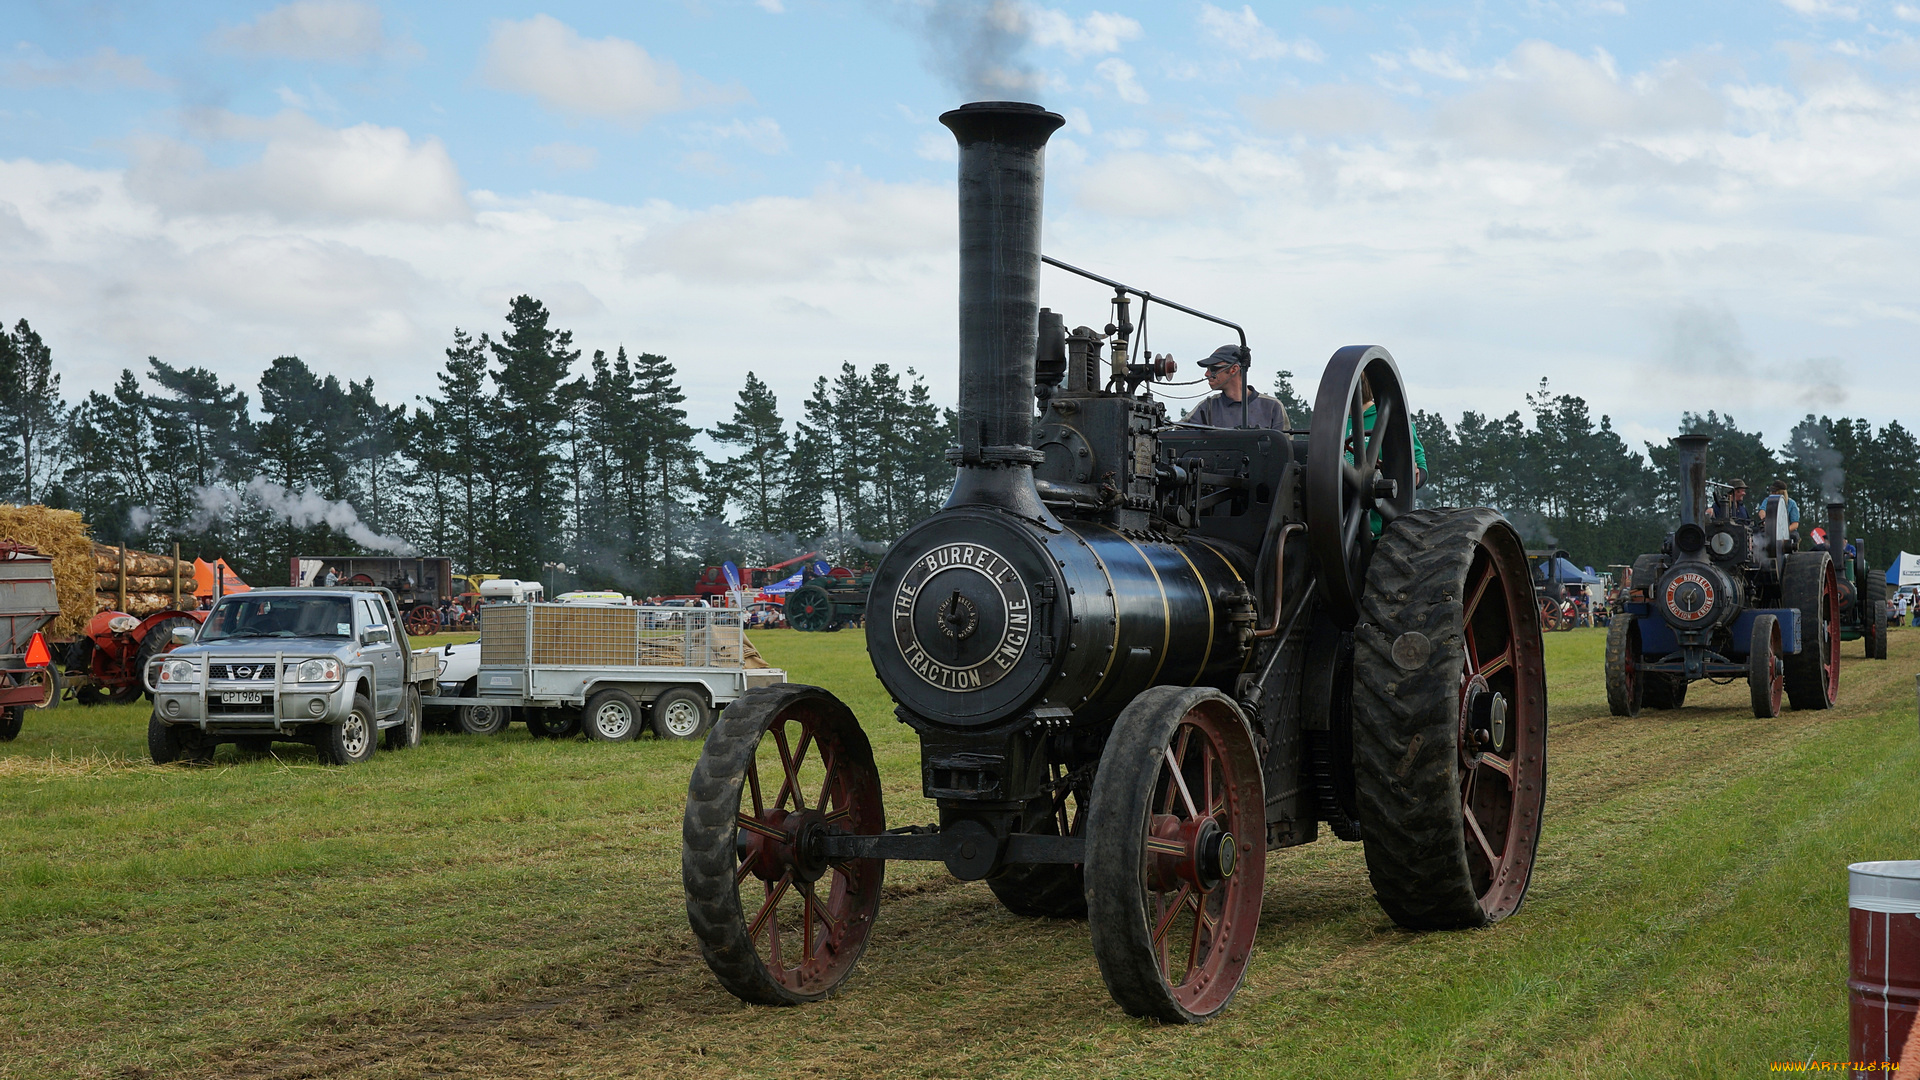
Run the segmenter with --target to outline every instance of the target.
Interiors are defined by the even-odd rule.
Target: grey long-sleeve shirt
[[[1289,427],[1289,419],[1284,406],[1274,397],[1262,394],[1249,386],[1245,403],[1230,400],[1224,393],[1215,394],[1201,401],[1186,418],[1186,422],[1216,427],[1233,428],[1244,426],[1283,429]]]

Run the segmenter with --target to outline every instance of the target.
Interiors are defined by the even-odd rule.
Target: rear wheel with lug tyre
[[[653,704],[653,728],[658,738],[687,741],[696,741],[705,737],[713,722],[713,714],[703,694],[689,687],[673,687],[661,693]]]
[[[886,832],[880,785],[869,742],[851,712],[830,693],[814,687],[788,684],[751,690],[730,704],[707,740],[692,775],[683,825],[683,882],[689,919],[709,968],[732,994],[753,1004],[792,1005],[825,998],[847,979],[868,942],[880,901],[885,861],[878,859],[829,859],[821,845],[828,833],[871,835]]]
[[[318,746],[320,759],[324,764],[343,765],[363,763],[373,758],[378,742],[378,732],[371,703],[364,695],[356,694],[349,714],[339,722],[326,726],[320,736]]]
[[[563,707],[549,708],[525,707],[522,713],[529,731],[534,737],[554,739],[570,738],[581,731],[582,715],[580,711]]]
[[[416,748],[421,744],[423,732],[423,718],[421,697],[417,686],[410,684],[403,689],[401,723],[384,731],[385,749],[398,750]]]
[[[1493,510],[1415,510],[1383,532],[1368,578],[1362,622],[1356,634],[1354,697],[1354,766],[1369,875],[1377,898],[1391,919],[1407,928],[1436,930],[1483,926],[1514,914],[1524,900],[1535,858],[1546,782],[1547,699],[1542,644],[1523,545],[1512,527]]]
[[[1083,866],[1058,864],[1012,864],[986,882],[998,900],[1011,913],[1028,917],[1074,919],[1086,917],[1087,910]],[[1031,834],[1085,836],[1089,791],[1084,783],[1076,785],[1053,765],[1055,792],[1029,803],[1023,813],[1019,831]]]
[[[1886,651],[1888,622],[1885,581],[1869,569],[1860,591],[1862,602],[1866,604],[1862,621],[1866,631],[1863,637],[1866,659],[1886,660]]]
[[[1224,1009],[1242,982],[1257,929],[1264,881],[1266,843],[1264,790],[1258,754],[1247,721],[1230,698],[1211,688],[1162,687],[1141,692],[1121,713],[1104,748],[1096,777],[1087,833],[1086,898],[1094,952],[1109,993],[1128,1014],[1175,1023],[1204,1022]]]
[[[1608,703],[1611,715],[1630,718],[1639,715],[1642,704],[1641,651],[1638,619],[1623,613],[1613,618],[1608,628],[1605,656],[1605,677]]]
[[[625,690],[610,688],[597,691],[586,702],[583,724],[588,738],[594,741],[623,742],[632,740],[639,732],[641,721],[641,710],[634,698]]]
[[[1787,554],[1782,584],[1782,606],[1798,609],[1800,622],[1800,651],[1785,657],[1785,692],[1795,710],[1821,710],[1837,704],[1840,669],[1840,632],[1836,622],[1839,610],[1837,578],[1826,551],[1812,551]]]
[[[1768,613],[1754,616],[1749,643],[1748,676],[1752,708],[1756,718],[1773,718],[1780,714],[1785,684],[1782,639],[1776,617]]]

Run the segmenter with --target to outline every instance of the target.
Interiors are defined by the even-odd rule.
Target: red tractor
[[[174,648],[173,630],[183,627],[196,628],[207,619],[208,611],[165,610],[142,617],[111,610],[97,613],[89,620],[84,633],[67,648],[65,678],[75,701],[83,705],[133,702],[145,693],[144,672],[151,659]]]

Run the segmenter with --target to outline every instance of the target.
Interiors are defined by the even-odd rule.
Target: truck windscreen
[[[262,637],[326,637],[349,638],[353,633],[351,604],[347,598],[315,596],[305,597],[272,596],[255,598],[244,596],[223,599],[209,617],[198,638],[202,642],[235,638]]]

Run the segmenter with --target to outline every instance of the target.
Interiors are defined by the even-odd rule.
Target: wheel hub
[[[1214,819],[1184,819],[1171,815],[1156,815],[1148,845],[1150,858],[1149,884],[1156,892],[1176,889],[1183,883],[1191,884],[1204,893],[1232,877],[1237,867],[1237,840]]]
[[[1461,750],[1463,760],[1469,764],[1477,763],[1481,753],[1507,753],[1511,734],[1510,703],[1505,695],[1490,688],[1483,676],[1475,675],[1463,695],[1461,714],[1462,741]]]
[[[830,866],[824,855],[824,840],[827,830],[823,815],[817,810],[792,811],[769,809],[752,818],[742,814],[736,836],[736,853],[742,863],[750,863],[753,875],[763,881],[772,882],[791,872],[792,878],[810,883],[824,876]]]

